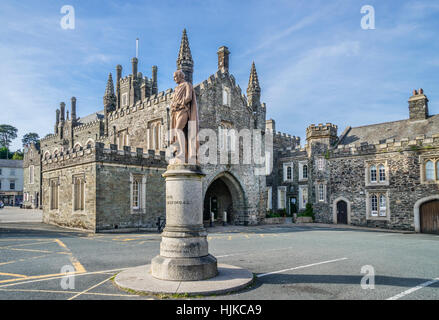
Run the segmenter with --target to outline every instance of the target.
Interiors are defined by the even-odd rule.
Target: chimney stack
[[[220,70],[223,72],[228,72],[229,68],[229,56],[230,52],[226,46],[223,46],[219,48],[217,53],[218,55],[218,70]]]
[[[75,122],[76,120],[76,99],[77,98],[73,97],[71,99],[71,116],[72,122]]]
[[[133,79],[136,79],[137,77],[138,61],[138,59],[134,57],[134,58],[131,59],[132,65],[132,73]]]
[[[60,121],[63,122],[65,121],[65,104],[66,103],[62,102],[60,104]]]

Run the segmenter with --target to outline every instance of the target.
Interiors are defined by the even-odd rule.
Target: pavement
[[[12,207],[6,206],[0,210],[0,223],[26,222],[42,222],[42,210],[36,209],[22,209],[19,207]]]
[[[220,296],[212,296],[198,299],[250,300],[263,299],[342,299],[375,300],[394,299],[439,300],[439,236],[330,225],[305,224],[301,225],[289,224],[288,225],[234,226],[208,228],[209,251],[218,259],[218,263],[236,266],[250,270],[255,276],[255,281],[251,286],[237,293]],[[65,229],[36,222],[0,222],[0,300],[21,299],[25,300],[44,299],[88,299],[160,299],[160,296],[132,294],[118,289],[113,282],[114,276],[125,269],[148,264],[159,252],[160,236],[157,232],[113,233],[103,233],[93,234]]]

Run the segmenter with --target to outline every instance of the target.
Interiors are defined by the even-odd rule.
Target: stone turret
[[[330,123],[324,124],[326,125],[320,124],[317,126],[314,124],[310,125],[306,130],[307,150],[309,155],[322,154],[328,150],[332,146],[336,143],[337,139],[337,130],[338,126]]]
[[[422,88],[418,90],[420,91],[414,90],[413,92],[413,96],[410,97],[408,103],[409,101],[409,110],[410,120],[414,121],[419,120],[424,120],[428,118],[429,116],[428,107],[428,103],[429,101]]]
[[[260,104],[260,99],[261,89],[259,83],[258,76],[256,70],[255,64],[253,61],[252,65],[249,80],[247,91],[247,97],[249,106],[256,106]]]
[[[188,82],[192,83],[193,81],[193,69],[194,63],[192,59],[191,51],[189,45],[188,37],[187,36],[186,29],[184,29],[183,32],[180,48],[177,61],[177,70],[182,70],[185,75],[185,80]]]
[[[218,70],[220,70],[224,73],[228,72],[229,70],[229,56],[230,52],[226,46],[223,46],[219,48],[217,53],[218,55]]]

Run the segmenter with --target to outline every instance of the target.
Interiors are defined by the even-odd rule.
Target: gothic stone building
[[[311,203],[317,222],[411,230],[422,232],[439,232],[439,115],[430,116],[428,112],[428,100],[422,90],[416,91],[409,101],[409,119],[359,127],[348,127],[339,136],[337,126],[329,123],[309,126],[306,131],[306,145],[301,147],[300,138],[277,132],[274,120],[266,120],[266,105],[260,101],[261,90],[254,63],[251,68],[248,86],[245,96],[229,71],[229,50],[224,46],[218,49],[218,71],[194,87],[198,104],[200,129],[210,129],[218,133],[220,149],[227,148],[227,130],[257,129],[267,136],[273,136],[273,151],[265,154],[273,169],[265,175],[255,175],[256,164],[209,164],[202,167],[206,176],[203,182],[204,218],[207,223],[213,211],[216,221],[226,218],[228,223],[245,225],[262,223],[268,211],[301,212]],[[82,118],[76,116],[76,99],[72,97],[70,117],[64,102],[56,112],[54,132],[41,140],[39,149],[34,145],[26,148],[24,161],[25,195],[25,206],[43,208],[43,222],[93,231],[129,227],[154,227],[157,217],[165,217],[165,190],[163,174],[169,159],[170,104],[173,89],[158,92],[157,67],[153,65],[150,79],[137,70],[139,60],[132,58],[132,74],[123,77],[121,65],[116,66],[115,87],[110,73],[103,98],[103,109]],[[184,72],[187,80],[192,81],[194,66],[187,36],[184,30],[177,61],[177,68]],[[240,143],[240,155],[244,152]]]
[[[428,115],[428,100],[422,89],[414,92],[409,101],[409,119],[357,127],[348,127],[338,137],[336,125],[329,123],[309,126],[306,131],[307,144],[304,148],[294,148],[288,147],[280,149],[274,155],[274,172],[267,180],[269,198],[268,209],[275,210],[284,209],[290,212],[299,212],[305,209],[307,203],[312,203],[317,222],[376,227],[438,233],[439,229],[439,115]],[[274,122],[267,124],[267,130],[275,130]]]
[[[108,79],[103,100],[103,109],[83,118],[77,117],[76,97],[71,99],[71,110],[66,112],[65,103],[61,103],[56,113],[54,132],[41,139],[39,151],[33,146],[27,148],[25,153],[26,175],[40,177],[26,182],[26,191],[39,198],[39,202],[26,202],[28,206],[42,205],[44,222],[74,228],[79,228],[94,231],[130,227],[154,227],[158,217],[165,217],[165,190],[163,174],[166,169],[169,152],[170,105],[173,89],[158,92],[157,75],[158,69],[153,65],[151,79],[138,72],[138,59],[132,58],[132,74],[123,77],[121,65],[116,66],[115,88],[111,73]],[[204,81],[194,86],[198,107],[200,129],[234,129],[238,131],[245,129],[265,131],[266,107],[260,100],[261,90],[254,63],[251,68],[247,94],[243,94],[233,75],[229,73],[229,49],[223,46],[218,49],[218,70]],[[266,184],[264,175],[254,175],[254,165],[241,163],[237,164],[206,164],[201,168],[206,175],[203,181],[205,220],[209,220],[211,211],[220,222],[226,216],[228,223],[247,225],[260,223],[266,216]],[[177,68],[183,71],[187,80],[192,82],[194,65],[186,32],[184,30],[177,61]]]

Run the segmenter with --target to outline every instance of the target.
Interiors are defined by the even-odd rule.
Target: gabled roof
[[[430,137],[434,134],[439,133],[439,115],[435,115],[423,120],[414,121],[409,119],[363,126],[348,128],[345,134],[341,136],[338,145],[343,145],[367,143],[371,144],[374,143],[382,143],[388,139],[394,139],[397,141],[405,138],[414,139],[420,136]]]

